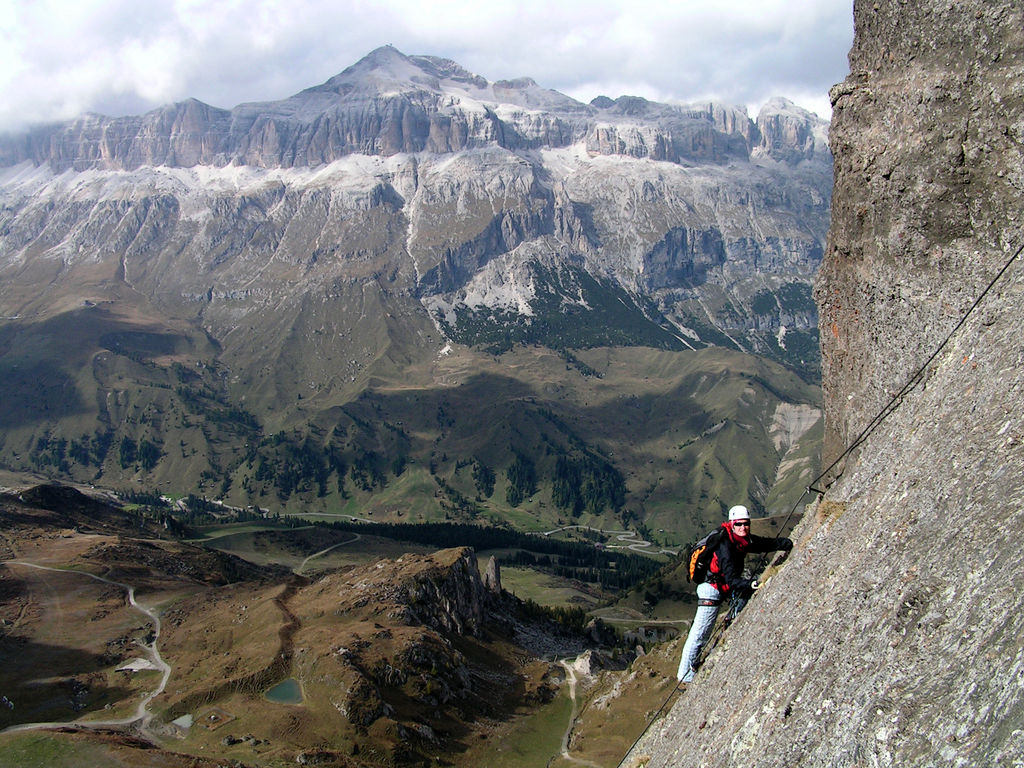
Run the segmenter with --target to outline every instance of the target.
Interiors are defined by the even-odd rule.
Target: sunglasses
[[[740,526],[743,527],[747,527],[751,526],[749,521],[744,522],[736,521],[733,524],[734,527]]]

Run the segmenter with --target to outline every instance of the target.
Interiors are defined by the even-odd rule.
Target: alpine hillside
[[[771,100],[754,120],[743,109],[716,104],[666,105],[628,96],[583,104],[525,78],[492,83],[450,61],[381,47],[329,81],[283,100],[220,109],[190,99],[134,118],[91,115],[0,139],[0,467],[111,487],[201,494],[272,509],[367,510],[392,519],[422,496],[421,518],[494,516],[524,524],[610,515],[688,534],[735,500],[765,511],[785,507],[813,470],[820,435],[817,317],[810,290],[825,244],[832,174],[824,121],[783,99]]]
[[[337,768],[489,764],[498,746],[529,739],[532,717],[563,718],[557,697],[565,672],[549,657],[579,654],[586,643],[595,658],[622,667],[634,657],[630,649],[598,647],[601,639],[503,591],[494,559],[482,575],[473,551],[464,547],[342,565],[326,556],[373,547],[363,533],[262,526],[256,541],[286,563],[260,564],[190,540],[145,513],[61,486],[46,485],[0,495],[4,535],[0,541],[0,651],[7,662],[0,671],[0,766],[164,766],[168,768],[246,766],[267,768],[311,764]],[[549,753],[557,748],[557,735],[546,738]]]

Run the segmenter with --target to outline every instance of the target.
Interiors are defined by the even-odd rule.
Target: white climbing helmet
[[[730,522],[738,520],[750,520],[750,515],[748,509],[742,505],[736,505],[729,509],[728,515],[728,519]]]

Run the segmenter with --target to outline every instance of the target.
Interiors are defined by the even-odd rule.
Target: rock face
[[[861,14],[858,23],[862,25],[851,55],[851,76],[832,93],[836,101],[834,145],[844,164],[838,171],[847,184],[836,183],[845,194],[834,209],[830,257],[823,266],[818,289],[827,383],[828,441],[833,452],[857,434],[890,397],[894,383],[903,383],[954,325],[1005,262],[1007,249],[1016,245],[1022,155],[1019,87],[1013,82],[1020,65],[1020,34],[1009,21],[1013,5],[999,4],[971,11],[919,2],[907,10]],[[911,12],[934,30],[934,40],[926,46],[914,36],[897,32]],[[868,333],[879,334],[866,344]]]
[[[502,590],[500,574],[500,567],[496,559],[492,555],[489,559],[484,573],[482,577],[484,588],[491,592],[500,594]]]
[[[856,34],[849,78],[832,90],[835,110],[831,136],[836,172],[829,246],[816,291],[820,307],[828,456],[837,457],[927,360],[926,374],[842,467],[843,472],[799,527],[790,563],[772,579],[740,617],[657,732],[649,765],[842,766],[1019,765],[1024,749],[1023,599],[1018,586],[1024,494],[1024,428],[1018,408],[1024,384],[1021,302],[1024,297],[1024,265],[1017,259],[944,347],[943,341],[1020,246],[1024,56],[1024,16],[1018,4],[1007,2],[920,2],[898,4],[855,3]]]
[[[403,582],[396,600],[407,605],[416,622],[456,634],[478,634],[483,620],[486,587],[481,578],[473,551],[468,548],[454,552],[448,549],[431,558],[403,557]]]

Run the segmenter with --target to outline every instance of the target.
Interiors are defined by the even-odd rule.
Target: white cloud
[[[828,116],[827,89],[846,75],[846,54],[853,36],[850,0],[810,0],[806,2],[734,0],[726,5],[694,0],[586,0],[494,0],[488,3],[464,0],[219,0],[0,0],[0,127],[19,127],[31,122],[69,118],[87,110],[124,114],[192,96],[225,109],[244,101],[278,99],[328,79],[376,47],[390,42],[406,53],[445,56],[492,80],[530,75],[542,85],[588,101],[596,95],[638,95],[654,99],[684,101],[713,98],[737,104],[758,105],[773,95],[783,95]]]

